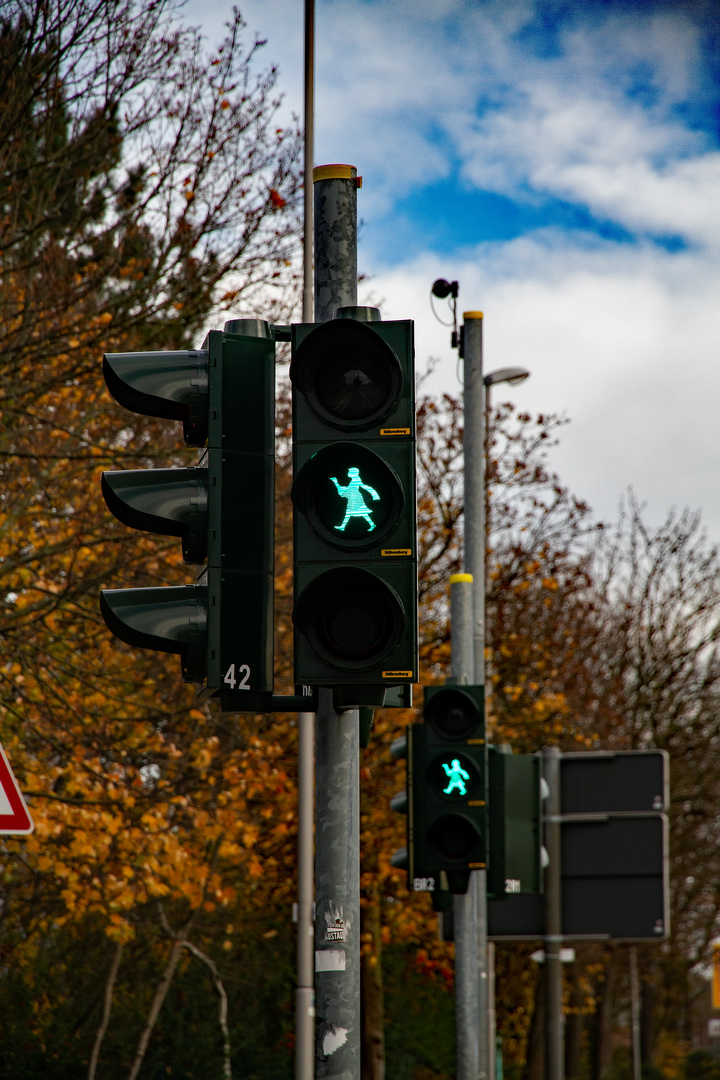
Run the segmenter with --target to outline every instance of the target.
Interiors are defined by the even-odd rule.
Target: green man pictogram
[[[340,485],[336,477],[330,477],[337,490],[339,495],[347,500],[344,521],[334,527],[340,531],[344,531],[349,520],[354,517],[360,517],[366,520],[371,531],[376,527],[372,519],[372,511],[366,503],[361,491],[362,488],[369,493],[373,501],[377,501],[381,498],[376,490],[362,481],[357,468],[348,468],[349,483],[344,486]]]
[[[449,780],[448,785],[443,790],[443,794],[450,794],[457,789],[459,795],[463,796],[467,794],[467,787],[465,781],[469,780],[470,775],[460,764],[459,759],[453,759],[449,765],[443,762],[442,766]]]

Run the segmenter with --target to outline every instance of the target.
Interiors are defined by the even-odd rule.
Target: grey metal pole
[[[314,763],[315,717],[313,713],[299,713],[298,719],[298,936],[295,1035],[295,1080],[314,1080],[315,1042],[314,943]],[[304,277],[302,319],[306,323],[313,322],[313,194],[312,173],[314,130],[314,0],[305,0],[304,81],[304,236],[303,269]]]
[[[465,541],[464,558],[465,570],[473,576],[474,618],[473,628],[474,684],[483,685],[485,680],[485,562],[486,546],[485,523],[485,390],[483,378],[483,312],[469,311],[463,314],[464,390],[464,527]]]
[[[633,1080],[641,1080],[642,1070],[640,1020],[640,997],[637,952],[637,947],[633,944],[630,948],[630,978],[631,1000],[632,1044],[633,1068]]]
[[[337,1079],[360,1080],[360,912],[359,863],[359,716],[357,710],[335,713],[331,689],[320,688],[317,718],[316,771],[316,833],[317,837],[316,874],[315,980],[316,986],[316,1077]]]
[[[298,945],[297,962],[295,1080],[314,1080],[315,1043],[314,954],[314,866],[313,833],[314,801],[314,739],[315,717],[314,713],[300,713],[297,719],[299,740],[298,763]]]
[[[359,850],[359,710],[334,711],[331,689],[320,688],[317,718],[316,759],[316,912],[315,935],[316,1030],[316,1077],[340,1080],[360,1080],[360,877]],[[357,175],[354,166],[332,165],[314,168],[315,252],[315,320],[326,321],[338,306],[356,306],[357,296]]]
[[[305,324],[313,321],[313,304],[314,296],[313,273],[313,178],[312,174],[314,149],[314,8],[315,0],[305,0],[304,17],[304,173],[303,262],[303,306],[302,317]]]
[[[549,860],[545,873],[546,932],[545,939],[546,1017],[547,1044],[546,1049],[546,1080],[564,1080],[564,1030],[563,981],[561,957],[562,935],[561,906],[561,842],[560,751],[555,746],[543,749],[543,769],[549,792],[546,802],[545,831],[545,843]]]
[[[316,167],[313,171],[314,188],[315,274],[315,319],[320,322],[330,319],[338,306],[357,306],[357,191],[358,181],[356,167],[339,164]]]
[[[465,569],[473,577],[473,682],[477,685],[485,685],[485,555],[486,551],[485,520],[484,396],[482,335],[483,312],[469,311],[463,314],[464,390],[464,491],[465,507],[464,518],[465,540],[464,559]],[[478,1078],[488,1080],[490,1071],[487,915],[487,875],[485,870],[471,871],[468,893],[469,902],[474,908],[477,927],[477,953],[478,1011],[476,1015],[478,1030]]]
[[[478,968],[477,961],[478,949],[476,897],[470,888],[467,893],[453,896],[453,915],[455,946],[455,992],[456,1014],[457,1080],[479,1080],[479,1031]],[[470,573],[451,575],[451,663],[453,682],[460,684],[472,684],[474,667],[473,650],[473,578]]]

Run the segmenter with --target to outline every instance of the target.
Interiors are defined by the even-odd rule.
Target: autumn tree
[[[97,929],[114,940],[115,951],[99,948],[102,969],[87,987],[92,1007],[123,974],[122,952],[139,936],[158,963],[155,978],[136,990],[146,1025],[168,984],[158,977],[189,958],[211,970],[203,943],[220,935],[243,890],[266,902],[276,880],[288,881],[292,857],[285,838],[290,822],[289,780],[274,722],[224,718],[198,703],[179,680],[176,660],[116,647],[99,617],[97,598],[101,585],[126,586],[188,580],[174,545],[150,536],[128,545],[127,531],[106,512],[98,487],[101,470],[189,462],[174,426],[135,417],[114,405],[103,387],[100,362],[103,351],[195,346],[209,318],[221,325],[224,311],[284,319],[292,308],[297,260],[298,132],[277,126],[276,69],[261,67],[262,41],[249,41],[237,11],[219,48],[207,54],[197,32],[178,24],[175,6],[161,2],[26,2],[0,3],[0,477],[2,652],[0,659],[0,738],[31,801],[37,831],[27,842],[2,842],[2,949],[15,970],[26,970],[32,986],[34,956]],[[34,1024],[40,1044],[61,1002],[39,997]],[[107,1016],[90,1011],[98,1036],[107,1031]],[[93,1039],[84,1038],[84,1057],[90,1059]],[[102,1037],[91,1054],[97,1064]]]

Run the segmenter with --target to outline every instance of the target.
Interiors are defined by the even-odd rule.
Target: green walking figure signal
[[[463,796],[467,794],[467,787],[465,781],[470,780],[470,775],[461,765],[459,759],[453,759],[450,765],[442,762],[442,767],[448,778],[449,782],[447,786],[443,789],[443,793],[448,795],[457,790],[459,795]]]
[[[374,530],[375,524],[372,519],[372,510],[366,503],[360,489],[363,489],[369,493],[374,501],[378,501],[380,496],[376,490],[362,481],[360,477],[358,468],[350,467],[348,471],[349,483],[345,486],[341,486],[335,476],[330,478],[337,490],[339,495],[347,500],[344,521],[334,527],[340,531],[344,531],[351,517],[360,517],[365,519],[369,526],[368,532]]]

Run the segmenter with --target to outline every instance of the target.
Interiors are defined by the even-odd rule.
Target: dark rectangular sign
[[[667,811],[669,804],[669,761],[667,752],[660,750],[644,751],[610,752],[603,751],[563,754],[560,761],[561,794],[560,801],[563,815],[585,814],[644,813]]]
[[[563,821],[561,828],[561,902],[563,939],[661,940],[669,934],[667,818],[662,813],[645,816],[609,817],[605,820]],[[539,938],[544,935],[544,896],[509,896],[506,900],[488,901],[488,933],[492,939]]]

